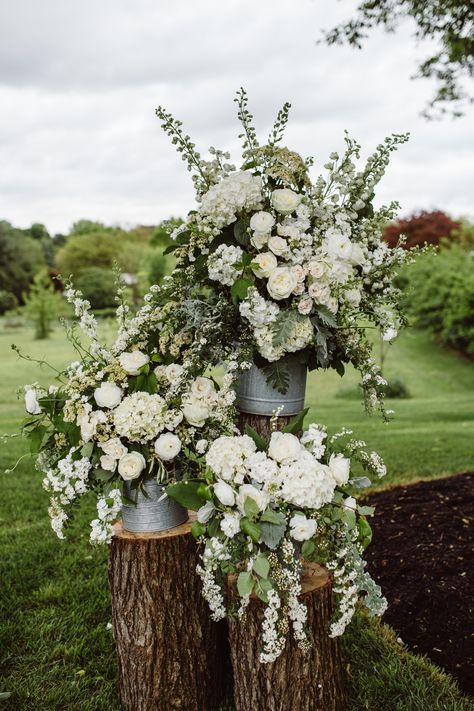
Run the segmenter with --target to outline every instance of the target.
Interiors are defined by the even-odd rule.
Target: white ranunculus
[[[146,465],[146,461],[144,457],[140,452],[132,451],[123,456],[118,463],[118,471],[122,478],[127,481],[138,478]]]
[[[359,306],[361,299],[361,293],[359,289],[355,288],[347,290],[344,294],[344,297],[347,303],[351,306],[355,308]]]
[[[28,413],[32,415],[36,415],[41,413],[42,409],[38,401],[37,391],[33,388],[28,388],[25,392],[25,408]]]
[[[165,367],[165,374],[170,383],[172,383],[181,378],[183,371],[183,366],[176,363],[172,363]]]
[[[301,201],[301,196],[289,188],[284,188],[282,189],[278,189],[273,191],[271,199],[273,207],[281,214],[290,214],[298,207]]]
[[[224,481],[218,481],[214,486],[214,492],[216,496],[223,505],[228,506],[234,506],[235,502],[235,492],[229,484]]]
[[[250,227],[254,232],[266,234],[270,233],[272,228],[275,223],[275,218],[271,213],[264,211],[259,211],[252,216],[250,220]]]
[[[210,400],[214,399],[215,393],[215,387],[213,381],[209,378],[204,377],[200,376],[195,379],[192,384],[191,389],[191,395],[197,398],[206,400]]]
[[[253,263],[258,264],[258,267],[253,267],[254,274],[258,277],[263,277],[268,278],[272,272],[277,266],[277,259],[275,255],[271,252],[262,252],[254,257],[252,260]]]
[[[115,437],[110,439],[105,442],[98,443],[100,447],[106,456],[107,455],[116,459],[120,459],[127,454],[128,449],[124,446],[119,438]]]
[[[317,528],[317,522],[313,519],[309,519],[304,515],[297,514],[292,517],[289,522],[290,528],[290,534],[292,538],[298,541],[307,541],[315,535]]]
[[[149,356],[139,350],[135,350],[130,352],[123,352],[119,357],[120,364],[127,374],[132,375],[138,375],[141,368],[149,362]]]
[[[323,246],[328,255],[341,260],[349,260],[351,256],[353,244],[347,236],[331,228],[326,233],[326,235],[323,241]]]
[[[331,454],[328,465],[332,476],[339,486],[344,486],[349,481],[350,465],[350,460],[341,454]]]
[[[114,408],[121,402],[123,394],[122,389],[114,383],[109,381],[101,383],[100,387],[96,388],[94,392],[94,398],[98,406],[110,409]]]
[[[205,401],[195,398],[191,398],[183,404],[182,409],[185,418],[190,425],[197,427],[202,427],[211,414],[211,408]]]
[[[258,250],[260,250],[267,244],[269,236],[265,234],[256,232],[258,233],[254,233],[250,239],[251,244]]]
[[[359,243],[353,243],[349,261],[354,265],[362,265],[366,260],[365,254],[363,249]]]
[[[276,432],[272,432],[268,450],[268,456],[276,461],[280,463],[286,463],[297,459],[301,453],[302,449],[299,439],[294,435],[290,433]]]
[[[307,315],[311,312],[313,305],[313,300],[309,297],[304,297],[299,301],[298,305],[298,309],[299,313],[303,315]]]
[[[269,495],[265,492],[256,488],[250,484],[244,484],[239,487],[239,491],[237,497],[237,505],[242,514],[245,514],[244,507],[246,498],[252,499],[256,504],[259,510],[260,511],[264,511],[268,504],[269,500]]]
[[[105,454],[100,457],[100,465],[103,470],[114,472],[117,465],[117,460],[113,457],[109,455]]]
[[[155,442],[154,448],[157,455],[162,461],[170,461],[174,459],[181,450],[181,441],[177,435],[170,433],[164,433],[159,436]]]
[[[267,289],[271,297],[277,300],[288,298],[297,285],[297,279],[288,267],[277,267],[271,274],[267,283]]]
[[[288,252],[288,244],[286,240],[282,237],[278,236],[271,236],[268,241],[268,248],[276,255],[281,257],[285,256]]]

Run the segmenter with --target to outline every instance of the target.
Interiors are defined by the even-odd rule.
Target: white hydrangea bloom
[[[165,428],[165,412],[166,404],[163,398],[158,395],[139,391],[124,398],[113,414],[115,429],[119,435],[128,439],[133,442],[145,442],[156,437]]]
[[[247,435],[243,435],[239,437],[222,436],[216,439],[211,445],[206,455],[206,463],[217,476],[225,480],[242,483],[246,470],[246,462],[248,457],[256,451],[256,446],[253,440]]]
[[[237,212],[245,211],[254,211],[260,209],[262,205],[262,185],[260,176],[253,176],[249,171],[238,171],[225,178],[219,183],[211,187],[208,192],[204,194],[201,201],[200,214],[208,219],[217,228],[221,229],[235,221]]]
[[[207,265],[209,277],[212,281],[217,281],[231,287],[242,272],[242,268],[236,268],[235,264],[241,261],[243,254],[243,250],[237,246],[223,244],[218,247],[214,253],[209,256]]]

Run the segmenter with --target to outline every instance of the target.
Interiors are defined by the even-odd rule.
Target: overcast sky
[[[378,31],[361,51],[315,44],[322,30],[351,15],[352,0],[77,0],[0,0],[0,217],[22,227],[43,221],[51,232],[66,231],[75,220],[85,218],[126,225],[155,223],[172,215],[183,217],[193,204],[193,190],[186,168],[161,130],[153,109],[160,103],[180,119],[202,153],[211,145],[233,150],[236,163],[239,159],[234,93],[241,84],[247,88],[258,131],[264,139],[279,107],[287,99],[293,106],[285,144],[322,164],[332,150],[342,149],[344,128],[362,143],[366,155],[387,133],[411,131],[411,141],[396,154],[378,192],[378,201],[399,200],[402,214],[418,209],[440,208],[456,215],[473,215],[474,151],[471,114],[457,121],[427,122],[418,115],[434,89],[430,83],[408,79],[427,50],[409,36],[411,25],[391,36]]]

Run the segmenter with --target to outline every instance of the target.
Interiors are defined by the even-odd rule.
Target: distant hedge
[[[407,306],[415,325],[429,330],[437,336],[440,341],[470,356],[474,356],[474,250],[466,249],[456,243],[443,248],[435,254],[428,253],[420,256],[414,264],[407,268],[405,276],[407,280]]]

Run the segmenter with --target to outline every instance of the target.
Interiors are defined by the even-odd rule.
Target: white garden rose
[[[34,388],[27,388],[25,391],[25,408],[28,413],[32,415],[36,415],[42,412],[41,406],[39,405],[37,393]]]
[[[305,287],[303,283],[297,283],[297,284],[292,293],[299,296],[303,294],[305,290]]]
[[[271,213],[264,211],[259,211],[252,216],[250,220],[250,227],[254,232],[266,234],[270,233],[272,228],[275,223],[275,218]]]
[[[335,258],[343,260],[349,260],[351,256],[353,244],[347,236],[337,231],[336,229],[330,228],[326,233],[323,243],[323,247],[327,253],[329,255]]]
[[[292,517],[289,522],[290,528],[290,534],[292,538],[298,541],[307,541],[315,535],[317,528],[317,522],[313,519],[308,519],[305,515],[297,514]]]
[[[277,236],[271,236],[268,241],[268,246],[271,251],[276,255],[282,257],[286,255],[289,250],[287,241],[283,237]]]
[[[128,375],[138,375],[142,367],[148,363],[150,359],[148,355],[138,350],[133,350],[135,351],[121,353],[119,357],[119,363]]]
[[[277,267],[271,274],[267,283],[267,289],[271,297],[277,300],[288,298],[297,285],[297,281],[296,277],[288,267]]]
[[[94,398],[98,406],[112,409],[116,407],[122,401],[123,392],[121,388],[114,383],[109,381],[105,381],[94,391]]]
[[[331,296],[329,287],[326,283],[318,282],[313,282],[308,288],[308,292],[311,298],[315,301],[320,304],[327,304],[327,303]]]
[[[298,207],[301,201],[301,196],[289,188],[284,188],[282,189],[278,189],[273,191],[271,199],[273,207],[281,214],[290,214]]]
[[[105,442],[99,443],[99,446],[105,454],[116,459],[122,458],[128,451],[119,438],[115,437],[110,439]]]
[[[269,235],[263,233],[255,232],[250,239],[251,244],[258,250],[260,250],[266,245],[268,241]]]
[[[154,449],[158,457],[163,461],[170,461],[174,459],[181,450],[181,440],[175,434],[169,433],[164,433],[159,436],[155,442]]]
[[[146,466],[146,461],[143,455],[138,452],[134,451],[128,453],[118,461],[118,471],[122,478],[127,481],[135,479],[140,476],[141,473]]]
[[[207,400],[211,400],[215,399],[215,387],[213,381],[209,378],[203,377],[201,376],[196,378],[193,382],[191,386],[191,395],[197,398]]]
[[[181,378],[184,369],[182,365],[176,363],[172,363],[165,367],[164,373],[171,384]]]
[[[339,486],[344,486],[349,481],[350,465],[350,460],[341,454],[331,454],[328,465],[332,476]]]
[[[254,257],[251,262],[258,264],[258,267],[253,267],[252,269],[255,275],[261,278],[263,277],[268,278],[272,272],[277,266],[277,259],[272,252],[262,252]]]
[[[397,337],[398,333],[396,329],[393,327],[389,327],[382,333],[382,337],[383,341],[389,342],[393,340]]]
[[[237,505],[242,514],[244,514],[245,499],[248,498],[252,499],[256,504],[259,510],[260,511],[264,511],[269,502],[269,495],[265,492],[256,488],[250,484],[244,484],[239,487],[239,491],[237,497]]]
[[[307,268],[310,275],[316,279],[320,279],[322,277],[326,274],[327,268],[324,262],[317,260],[312,260],[307,264]]]
[[[299,439],[294,435],[290,433],[276,432],[272,432],[268,450],[268,456],[280,463],[286,463],[295,460],[300,456],[302,449]]]
[[[311,312],[313,305],[313,300],[309,297],[304,297],[299,301],[298,305],[298,309],[299,313],[303,315],[307,315]]]
[[[299,264],[298,264],[291,266],[291,270],[294,275],[295,275],[298,282],[298,283],[302,283],[305,281],[306,275],[304,268]]]
[[[185,418],[190,425],[197,427],[202,427],[207,419],[210,417],[211,411],[211,406],[202,400],[197,398],[190,398],[182,405],[182,411]]]
[[[224,481],[218,481],[214,486],[214,492],[216,496],[223,505],[228,506],[234,506],[235,502],[235,492],[229,484]]]
[[[117,465],[117,460],[113,457],[109,455],[105,454],[100,457],[100,465],[103,470],[114,472]]]

